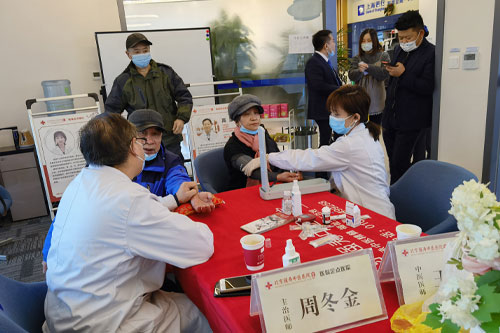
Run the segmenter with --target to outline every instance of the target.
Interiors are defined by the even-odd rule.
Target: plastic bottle
[[[331,211],[329,207],[323,207],[322,210],[322,221],[324,225],[329,225],[331,223],[330,218]]]
[[[285,253],[282,257],[283,261],[283,267],[287,267],[293,265],[300,264],[300,257],[299,253],[296,252],[291,239],[288,239],[286,245],[285,249]]]
[[[292,213],[292,196],[291,191],[284,191],[284,194],[282,202],[282,213],[287,215],[291,215]]]
[[[294,179],[293,183],[292,192],[292,208],[293,216],[298,216],[302,215],[302,214],[301,193],[299,188],[298,181]]]

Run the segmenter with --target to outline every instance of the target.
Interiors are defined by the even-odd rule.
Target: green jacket
[[[178,143],[182,141],[182,135],[174,135],[172,131],[174,121],[179,118],[186,123],[189,121],[193,104],[192,100],[192,96],[179,76],[170,66],[150,60],[151,69],[144,78],[136,69],[135,65],[131,62],[127,68],[115,80],[105,103],[105,108],[107,112],[121,113],[126,109],[129,115],[135,110],[140,109],[152,109],[157,111],[162,115],[165,129],[168,131],[163,137],[163,142],[166,146],[172,144]]]

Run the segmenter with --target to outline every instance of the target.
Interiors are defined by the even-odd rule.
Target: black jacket
[[[408,53],[403,51],[400,46],[396,46],[392,60],[391,65],[401,62],[405,67],[405,71],[399,78],[391,77],[387,88],[387,94],[385,108],[383,118],[383,128],[395,128],[399,130],[415,130],[430,127],[432,119],[432,109],[434,85],[435,51],[435,46],[424,39],[420,46],[415,50]]]
[[[249,156],[253,159],[256,153],[249,147],[239,140],[233,132],[232,136],[227,142],[224,148],[224,159],[229,171],[230,184],[228,190],[232,190],[246,187],[247,177],[235,164],[236,163],[235,159],[242,154]],[[266,153],[280,152],[276,143],[265,130]],[[268,178],[270,182],[276,181],[277,175],[284,171],[271,165],[271,172],[268,172]],[[251,178],[260,180],[260,168],[257,168],[252,174]]]
[[[322,56],[315,52],[311,58],[307,61],[305,69],[305,75],[308,94],[308,119],[321,120],[328,119],[330,114],[326,107],[326,102],[328,97],[332,92],[340,87],[342,83],[337,74],[324,59]]]

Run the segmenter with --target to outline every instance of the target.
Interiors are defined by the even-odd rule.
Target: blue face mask
[[[137,54],[132,56],[132,61],[137,67],[142,68],[146,68],[149,64],[151,60],[151,54],[149,53],[144,53],[142,54]]]
[[[331,115],[329,117],[329,124],[333,131],[338,134],[341,135],[348,133],[354,126],[356,123],[355,121],[350,127],[346,128],[345,125],[345,120],[351,117],[352,115],[349,116],[345,118],[338,118]]]
[[[242,127],[241,125],[240,130],[243,132],[248,134],[255,135],[258,133],[258,130],[254,130],[254,131],[246,129],[243,125]]]
[[[151,155],[145,154],[145,159],[146,161],[150,161],[156,158],[158,153],[156,153]]]

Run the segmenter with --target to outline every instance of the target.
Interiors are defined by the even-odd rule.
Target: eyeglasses
[[[147,139],[143,137],[134,137],[136,138],[136,142],[137,142],[143,146],[147,143]]]

